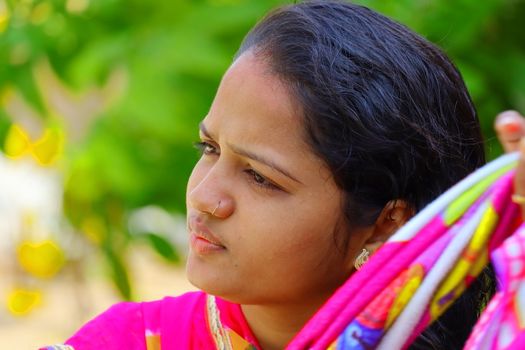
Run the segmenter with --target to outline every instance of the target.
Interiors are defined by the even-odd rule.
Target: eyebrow
[[[252,152],[238,147],[234,145],[228,144],[228,146],[232,149],[234,153],[249,158],[265,165],[277,171],[295,181],[302,184],[302,182],[297,179],[286,170],[281,167],[272,160],[256,154]],[[214,139],[209,132],[203,122],[199,123],[199,128],[204,135],[209,138],[213,140]]]

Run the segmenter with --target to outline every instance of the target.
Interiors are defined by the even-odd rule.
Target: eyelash
[[[266,190],[281,190],[281,188],[254,170],[252,169],[247,169],[243,172],[248,175],[250,182],[259,187]],[[217,152],[217,148],[208,142],[204,141],[194,142],[194,147],[198,150],[201,155],[211,156],[213,155],[217,155],[221,154]]]
[[[247,169],[244,171],[249,177],[249,181],[253,183],[255,185],[264,189],[271,190],[280,190],[280,188],[264,177],[252,169]],[[262,182],[259,181],[262,180]]]
[[[217,155],[220,154],[216,152],[217,150],[217,148],[211,144],[207,142],[204,141],[194,142],[194,147],[198,150],[201,155]],[[210,151],[209,149],[211,148],[212,150]]]

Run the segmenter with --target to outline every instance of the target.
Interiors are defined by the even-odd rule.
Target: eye
[[[280,190],[280,188],[272,182],[254,170],[252,169],[246,169],[245,172],[249,177],[249,180],[257,186],[267,189],[272,190]]]
[[[208,142],[204,141],[194,142],[194,146],[201,154],[202,155],[218,155],[219,153],[218,149],[213,145]]]

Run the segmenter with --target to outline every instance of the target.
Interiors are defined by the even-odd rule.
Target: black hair
[[[305,127],[305,139],[314,151],[330,168],[336,183],[345,195],[343,211],[349,227],[373,225],[387,202],[402,199],[417,211],[485,162],[483,143],[477,114],[459,71],[439,48],[406,27],[365,7],[338,1],[309,1],[279,8],[268,15],[248,33],[236,56],[250,50],[267,60],[271,71],[284,82],[302,110]],[[488,298],[494,291],[494,278],[489,267],[460,300],[418,338],[410,349],[460,349]]]

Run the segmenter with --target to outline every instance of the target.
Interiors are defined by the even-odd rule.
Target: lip
[[[226,248],[222,243],[219,238],[214,235],[201,220],[200,218],[195,216],[191,216],[188,223],[190,234],[190,245],[192,250],[201,255],[211,254],[211,253],[225,250]]]

